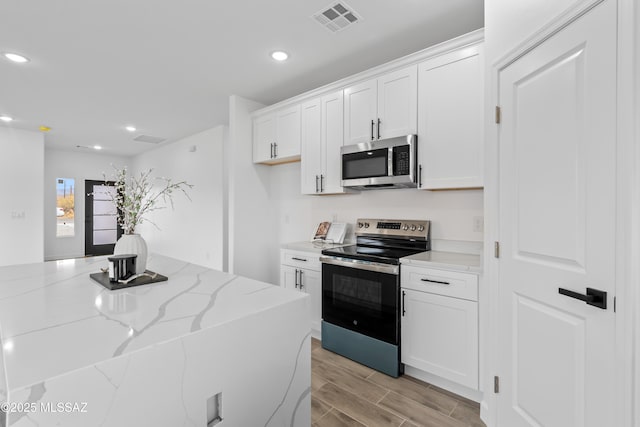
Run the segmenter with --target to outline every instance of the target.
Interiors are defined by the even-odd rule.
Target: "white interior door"
[[[615,290],[616,88],[616,1],[606,0],[499,72],[499,94],[502,116],[499,133],[500,219],[500,340],[498,425],[505,427],[534,426],[557,427],[597,427],[617,425],[614,412],[614,373],[615,318],[613,299]],[[558,293],[561,287],[584,295],[586,287],[607,291],[607,309],[602,309]]]

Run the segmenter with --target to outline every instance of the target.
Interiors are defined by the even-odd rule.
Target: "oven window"
[[[352,179],[387,176],[388,174],[388,149],[378,149],[367,151],[343,155],[343,179]]]
[[[382,286],[380,282],[368,280],[358,279],[351,277],[335,274],[333,281],[333,294],[336,308],[347,308],[352,306],[356,306],[363,310],[380,311],[382,306]]]

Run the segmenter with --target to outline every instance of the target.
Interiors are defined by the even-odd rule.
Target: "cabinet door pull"
[[[374,138],[374,127],[375,123],[374,120],[371,120],[371,139],[373,142]]]
[[[418,180],[418,188],[422,188],[422,166],[420,163],[419,167]]]
[[[405,297],[406,293],[403,289],[402,294],[402,316],[404,317],[406,312],[405,307]]]
[[[296,257],[294,257],[290,258],[293,260],[307,262],[307,259],[304,259]]]
[[[299,270],[299,289],[301,289],[302,290],[304,286],[303,285],[303,270]]]
[[[379,140],[381,138],[380,133],[381,120],[382,119],[378,118],[377,123],[377,139]]]
[[[277,144],[276,142],[272,143],[274,144],[274,158],[277,158]]]
[[[297,269],[295,269],[295,287],[298,288],[298,274],[299,270]]]
[[[420,279],[420,280],[425,282],[441,284],[446,285],[450,285],[450,282],[442,281],[432,280],[424,278]]]
[[[273,143],[271,143],[270,146],[270,158],[273,159]]]
[[[320,178],[320,192],[323,192],[324,190],[323,185],[323,181],[324,177],[321,173]]]
[[[317,194],[319,190],[318,189],[318,175],[316,175],[315,178],[316,189],[315,191]]]

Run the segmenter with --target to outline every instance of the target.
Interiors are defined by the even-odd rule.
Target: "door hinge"
[[[495,241],[494,244],[494,256],[495,258],[499,258],[500,256],[500,245],[498,241]]]
[[[499,378],[498,376],[494,376],[494,393],[498,394],[499,392]]]
[[[501,108],[498,106],[496,106],[495,109],[495,122],[496,124],[500,124],[501,122]]]

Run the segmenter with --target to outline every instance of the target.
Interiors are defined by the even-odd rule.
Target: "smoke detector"
[[[355,10],[342,1],[341,1],[332,4],[327,7],[322,9],[314,14],[312,18],[321,24],[325,28],[333,32],[337,32],[343,30],[352,24],[362,21],[362,17],[354,11]]]

